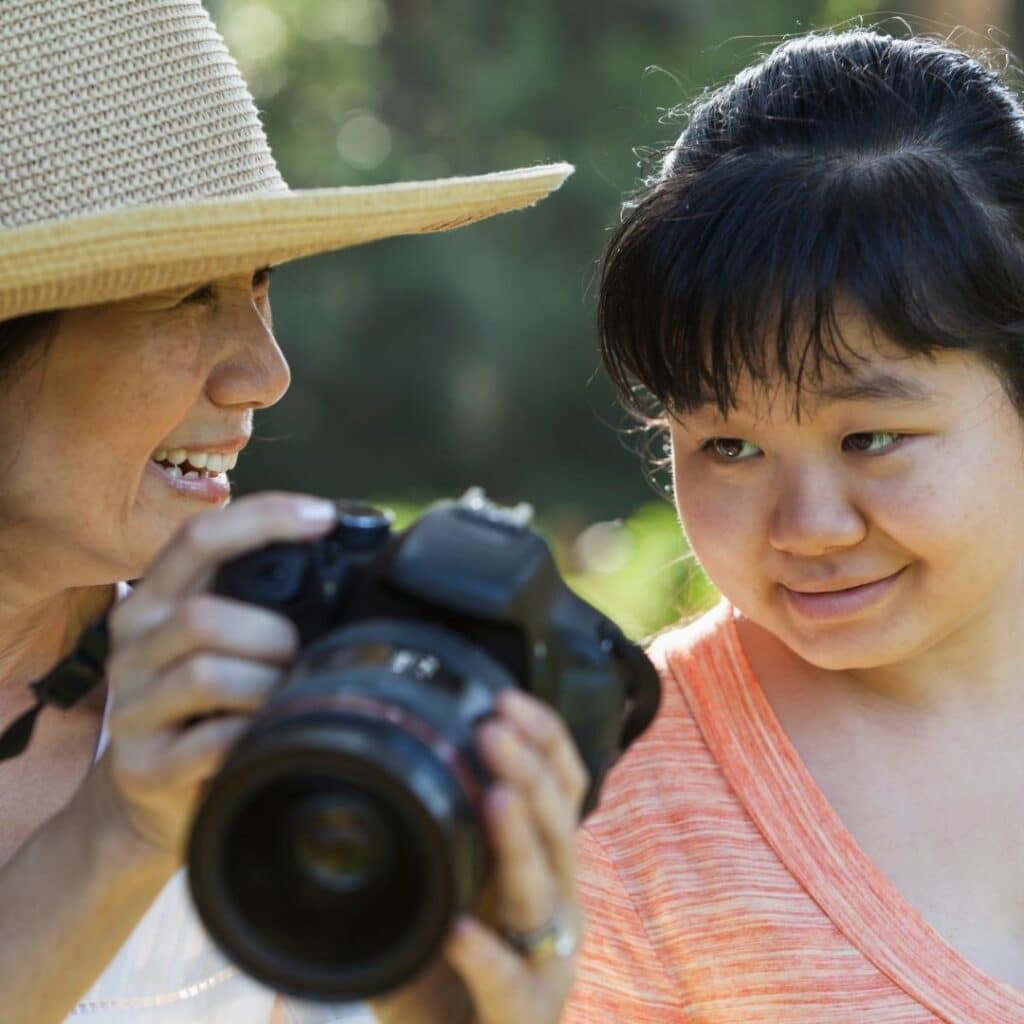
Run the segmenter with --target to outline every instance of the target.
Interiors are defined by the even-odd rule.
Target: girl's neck
[[[882,733],[927,742],[929,737],[940,743],[951,734],[985,730],[992,739],[1004,731],[1017,744],[1024,717],[1024,629],[1018,629],[1016,616],[982,615],[929,650],[897,664],[868,669],[828,670],[809,664],[768,631],[737,613],[736,627],[746,654],[771,704],[787,730],[814,731],[853,724]]]

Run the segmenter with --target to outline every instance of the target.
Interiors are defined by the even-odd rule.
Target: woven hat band
[[[246,83],[205,9],[197,0],[4,0],[0,29],[0,215],[0,228],[15,228],[133,206],[207,198],[285,193],[289,190],[278,172]]]

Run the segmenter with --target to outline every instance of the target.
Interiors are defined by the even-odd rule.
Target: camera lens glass
[[[358,796],[329,793],[315,795],[304,800],[291,813],[282,834],[285,842],[290,845],[292,859],[296,868],[316,883],[335,893],[355,893],[388,877],[394,866],[394,850],[386,824],[374,807]]]
[[[271,946],[306,963],[324,965],[347,961],[353,964],[375,959],[395,944],[418,916],[427,887],[416,839],[399,815],[374,794],[327,777],[293,776],[267,786],[244,808],[227,836],[225,874],[234,904],[244,909],[248,925]]]

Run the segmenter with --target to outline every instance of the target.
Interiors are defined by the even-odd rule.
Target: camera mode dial
[[[337,526],[332,537],[346,551],[351,552],[375,549],[385,542],[390,535],[394,516],[390,511],[367,504],[345,499],[335,500],[337,512]]]

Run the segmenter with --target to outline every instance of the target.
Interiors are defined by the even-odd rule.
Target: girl
[[[636,403],[639,384],[659,403],[670,439],[676,507],[690,547],[722,597],[714,609],[659,636],[652,647],[665,687],[660,718],[621,763],[583,837],[581,888],[588,924],[575,992],[562,1021],[727,1024],[997,1022],[1024,1021],[1024,749],[1024,166],[1024,111],[998,75],[947,43],[857,30],[793,38],[701,102],[655,178],[630,205],[606,252],[600,296],[600,329],[605,363],[624,397]]]

